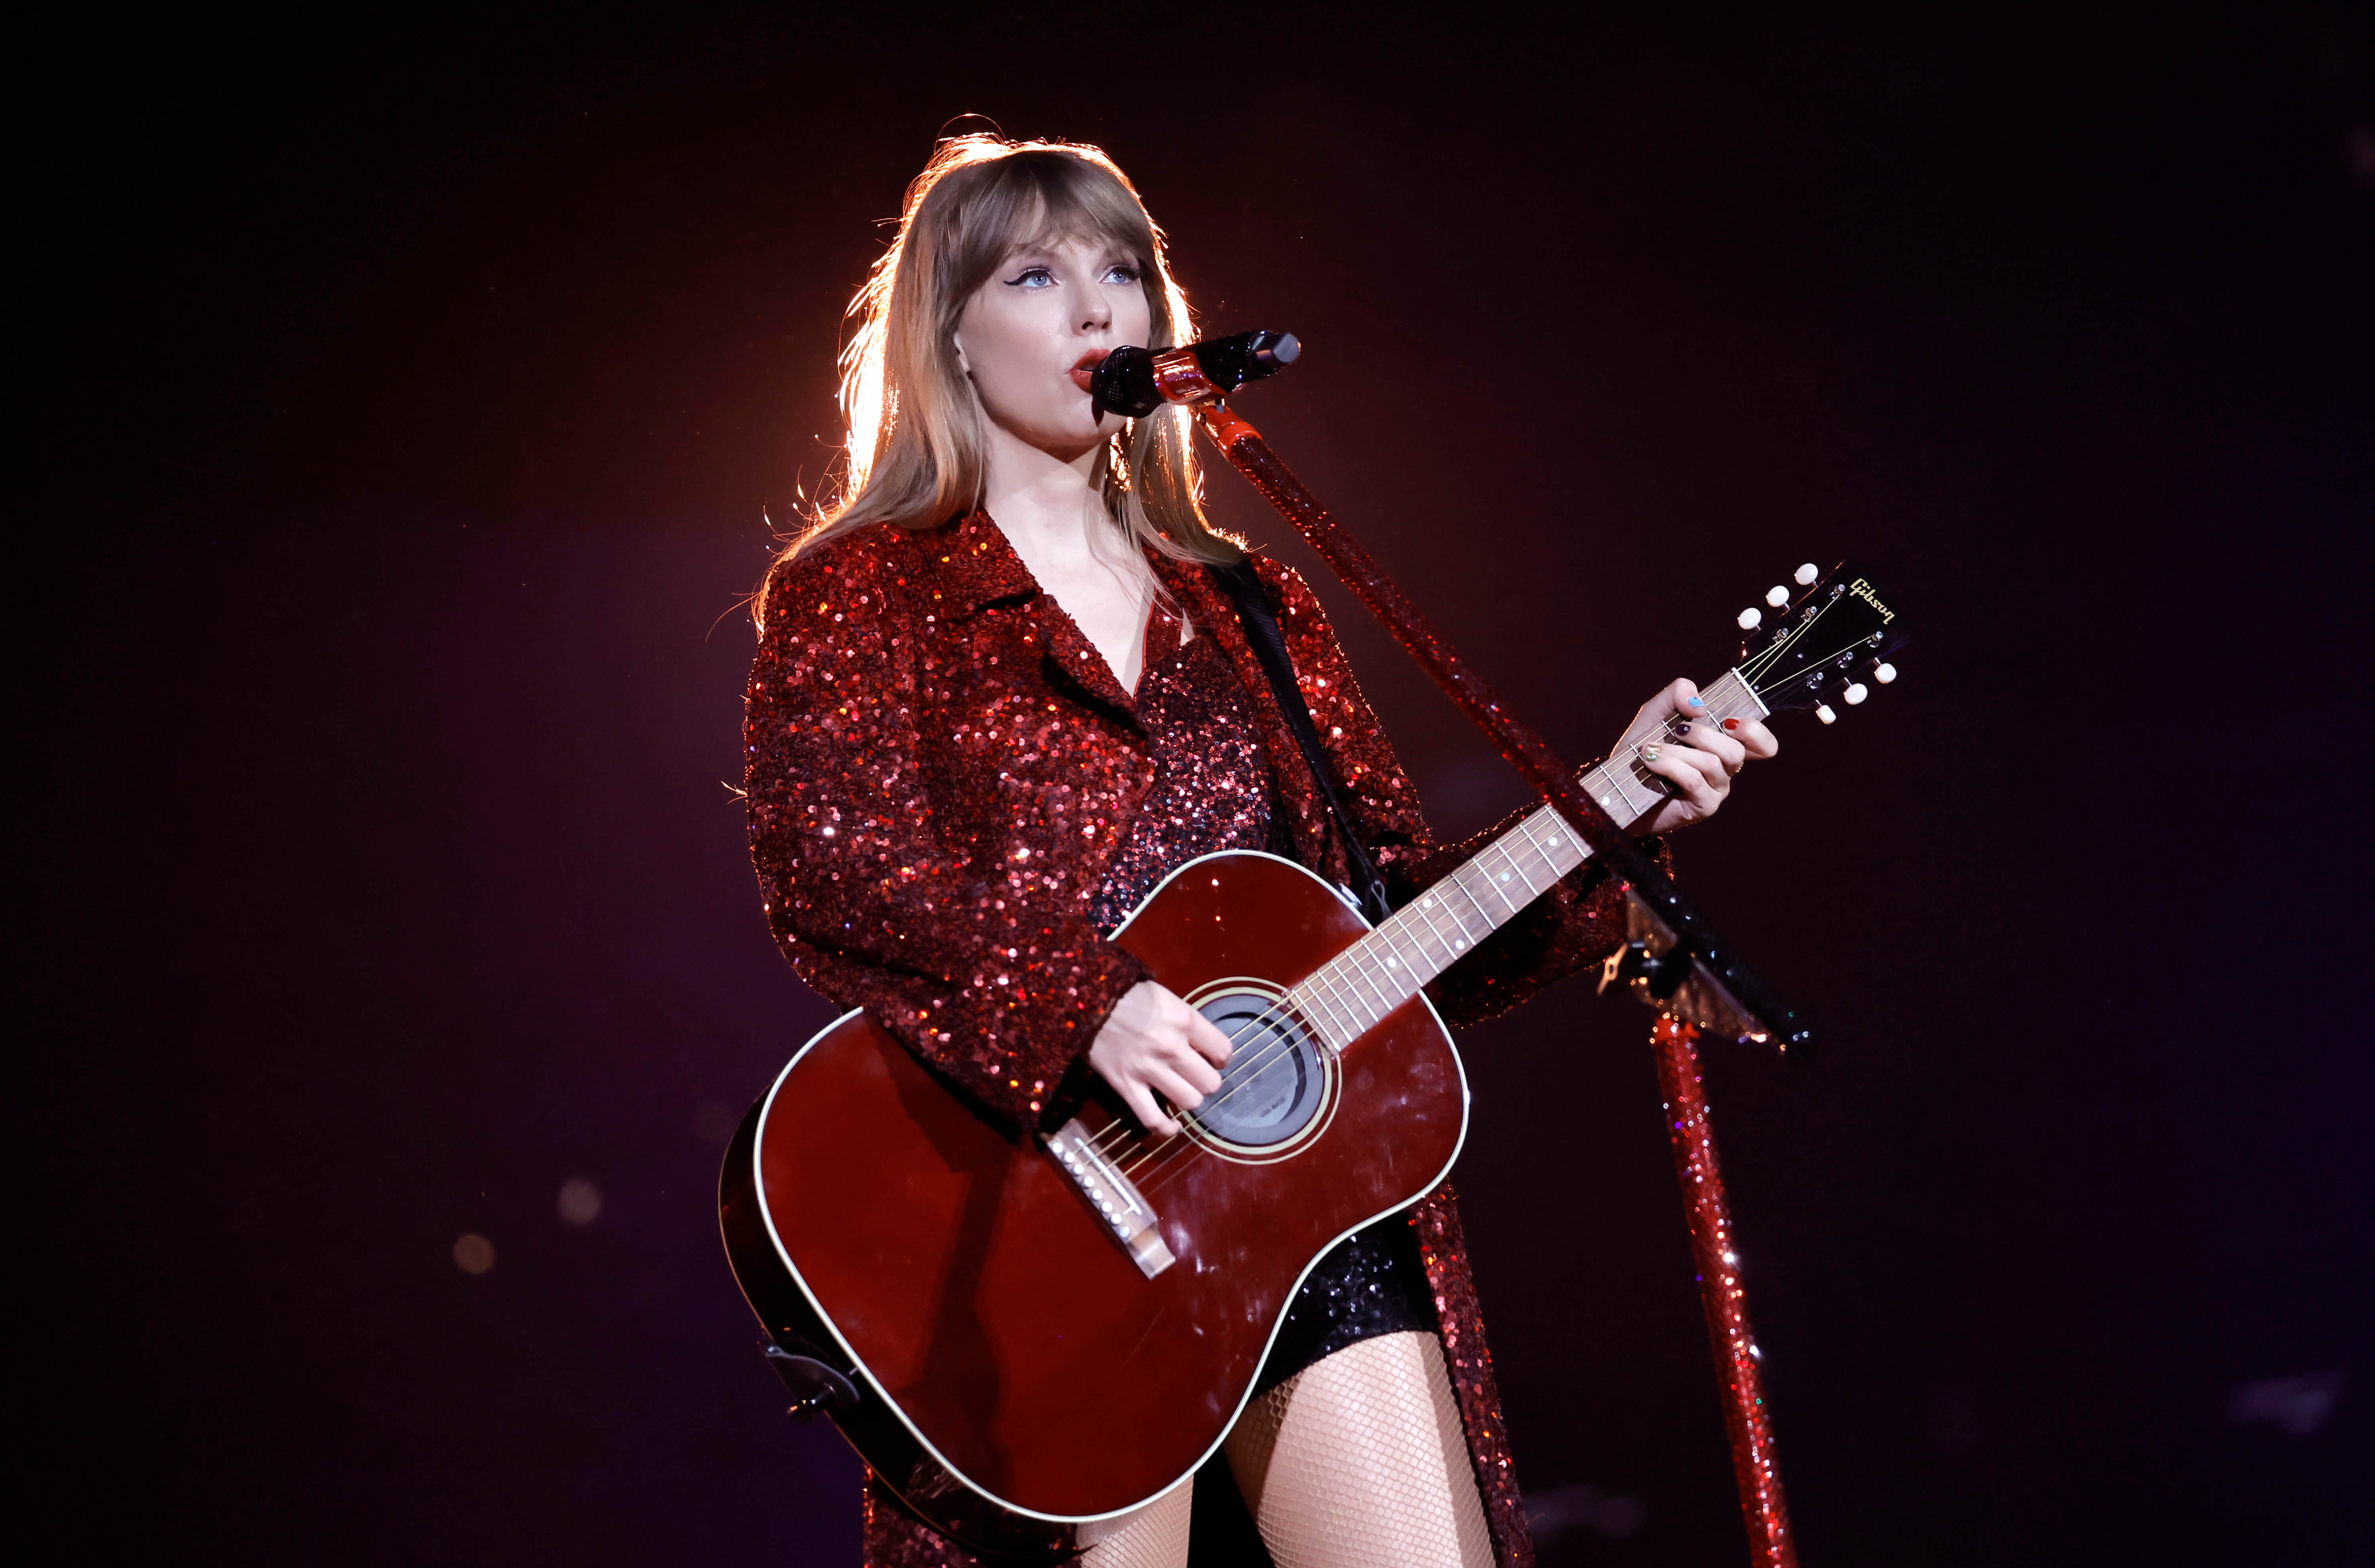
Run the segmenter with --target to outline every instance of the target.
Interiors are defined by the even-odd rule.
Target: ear
[[[971,375],[969,364],[960,334],[951,331],[951,342],[956,353],[960,373],[969,380]]]

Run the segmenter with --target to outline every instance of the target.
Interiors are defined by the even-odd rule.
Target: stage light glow
[[[453,1261],[465,1274],[480,1275],[488,1273],[495,1266],[496,1255],[493,1245],[488,1238],[477,1232],[465,1232],[455,1241],[452,1249]]]
[[[2307,1436],[2318,1431],[2334,1413],[2348,1374],[2340,1368],[2310,1373],[2269,1378],[2246,1383],[2236,1388],[2227,1411],[2231,1420],[2241,1423],[2264,1422],[2295,1436]]]
[[[591,1224],[599,1217],[604,1202],[598,1185],[587,1178],[580,1176],[570,1179],[561,1186],[555,1206],[559,1216],[565,1223],[580,1227]]]

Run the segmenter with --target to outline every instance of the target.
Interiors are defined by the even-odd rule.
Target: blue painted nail
[[[1688,700],[1690,706],[1703,708],[1707,705],[1702,699],[1695,697]]]

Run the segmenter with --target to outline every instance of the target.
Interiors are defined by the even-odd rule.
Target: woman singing
[[[974,136],[945,141],[910,190],[899,235],[858,298],[861,325],[844,361],[848,465],[837,501],[769,572],[747,715],[749,826],[773,929],[799,976],[840,1006],[864,1008],[948,1085],[1020,1132],[1058,1128],[1101,1083],[1158,1137],[1219,1087],[1230,1043],[1108,936],[1181,861],[1222,849],[1267,849],[1341,885],[1351,878],[1343,839],[1214,569],[1247,557],[1204,521],[1185,410],[1125,422],[1093,407],[1088,371],[1117,346],[1174,347],[1191,334],[1157,230],[1123,174],[1095,148]],[[1447,1188],[1345,1240],[1317,1264],[1294,1299],[1223,1452],[1268,1550],[1286,1568],[1476,1567],[1530,1558],[1451,1196]],[[1425,888],[1483,843],[1437,844],[1315,597],[1294,572],[1255,558],[1337,786],[1396,903]],[[1589,861],[1427,988],[1453,1024],[1492,1016],[1613,950],[1624,935],[1623,899]],[[1762,725],[1713,726],[1688,682],[1675,682],[1644,712],[1672,718],[1677,742],[1645,748],[1642,760],[1677,791],[1637,831],[1660,833],[1713,814],[1745,760],[1775,750]],[[1186,1563],[1192,1481],[1114,1526],[1084,1558],[1099,1567]],[[877,1566],[972,1562],[868,1480],[866,1551]]]

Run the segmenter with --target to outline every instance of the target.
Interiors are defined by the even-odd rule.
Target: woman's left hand
[[[1679,678],[1641,708],[1620,751],[1631,749],[1646,769],[1676,785],[1677,794],[1637,823],[1632,830],[1642,836],[1670,831],[1713,816],[1729,796],[1734,777],[1750,759],[1770,758],[1778,752],[1778,743],[1762,722],[1743,718],[1718,722],[1710,717],[1694,683]]]

